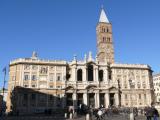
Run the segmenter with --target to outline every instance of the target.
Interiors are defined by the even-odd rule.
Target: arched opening
[[[109,29],[107,27],[107,32],[109,32]]]
[[[88,81],[93,81],[93,65],[88,65]]]
[[[99,70],[99,81],[103,81],[103,70]]]
[[[102,31],[103,33],[106,32],[106,31],[105,27],[102,27]]]
[[[103,42],[106,42],[106,37],[103,37]]]
[[[77,72],[77,81],[82,81],[82,69],[78,69]]]

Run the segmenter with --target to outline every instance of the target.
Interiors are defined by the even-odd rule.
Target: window
[[[34,82],[37,78],[36,75],[32,75],[32,79]]]
[[[59,73],[57,73],[57,81],[60,81],[61,79],[61,74]]]
[[[49,67],[50,71],[54,71],[54,66],[51,66]]]
[[[127,94],[125,94],[125,99],[128,99]]]
[[[27,86],[29,85],[24,85],[25,88],[29,87]]]
[[[88,65],[88,81],[93,81],[93,65]]]
[[[24,65],[24,70],[29,70],[30,69],[30,65]]]
[[[82,69],[78,69],[77,72],[77,81],[82,81]]]
[[[139,94],[139,99],[141,99],[141,94]]]
[[[109,76],[109,80],[113,79],[112,78],[112,71],[110,69],[108,72]]]
[[[109,32],[109,29],[107,27],[107,32]]]
[[[32,88],[35,88],[36,86],[37,85],[32,85]]]
[[[103,37],[103,42],[106,42],[106,37]]]
[[[52,81],[54,80],[54,74],[53,73],[49,75],[49,80]]]
[[[106,32],[106,30],[103,26],[102,28],[102,32]]]
[[[144,94],[144,99],[146,99],[146,94]]]
[[[29,73],[24,73],[24,80],[29,80]]]
[[[36,99],[36,95],[34,94],[32,94],[31,97],[32,100],[35,100]]]
[[[103,81],[103,70],[99,70],[99,81]]]
[[[56,69],[57,71],[61,71],[62,69],[62,67],[61,66],[57,66]]]
[[[48,70],[48,67],[41,67],[40,69],[40,73],[43,74],[47,74]]]
[[[108,36],[107,41],[108,42],[110,42],[110,38]]]
[[[53,100],[53,95],[49,95],[49,100]]]
[[[50,88],[53,88],[53,85],[50,85]]]
[[[38,66],[34,65],[32,65],[32,70],[37,70]]]
[[[24,100],[27,100],[28,98],[28,94],[24,94],[23,97]]]
[[[140,82],[138,82],[137,85],[138,88],[142,87],[141,86]]]

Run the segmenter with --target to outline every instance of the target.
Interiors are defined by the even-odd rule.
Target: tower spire
[[[103,5],[101,7],[101,11],[100,15],[99,22],[109,23],[109,21],[104,10]]]

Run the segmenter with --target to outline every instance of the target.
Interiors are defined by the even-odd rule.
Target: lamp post
[[[4,74],[4,78],[2,91],[2,103],[1,107],[2,105],[1,109],[2,107],[2,112],[3,112],[5,108],[4,102],[5,94],[4,96],[5,89],[6,77],[6,68],[5,66],[3,70]]]
[[[132,94],[133,88],[132,87],[133,83],[132,80],[129,80],[130,90],[131,90],[130,99],[131,105],[130,116],[130,120],[134,120],[133,107],[133,103],[132,102],[133,98],[132,100]]]

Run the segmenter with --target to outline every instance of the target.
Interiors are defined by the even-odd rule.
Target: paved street
[[[68,119],[64,119],[64,117],[62,116],[57,117],[59,116],[21,116],[17,117],[13,116],[15,117],[10,117],[0,118],[0,120],[70,120]],[[129,120],[129,117],[124,115],[112,115],[114,116],[105,117],[105,120]],[[77,116],[77,117],[72,120],[85,120],[85,116]],[[135,119],[138,120],[146,120],[144,116],[139,116]],[[96,120],[96,118],[94,117],[92,117],[92,120]],[[159,118],[158,120],[160,120]]]

